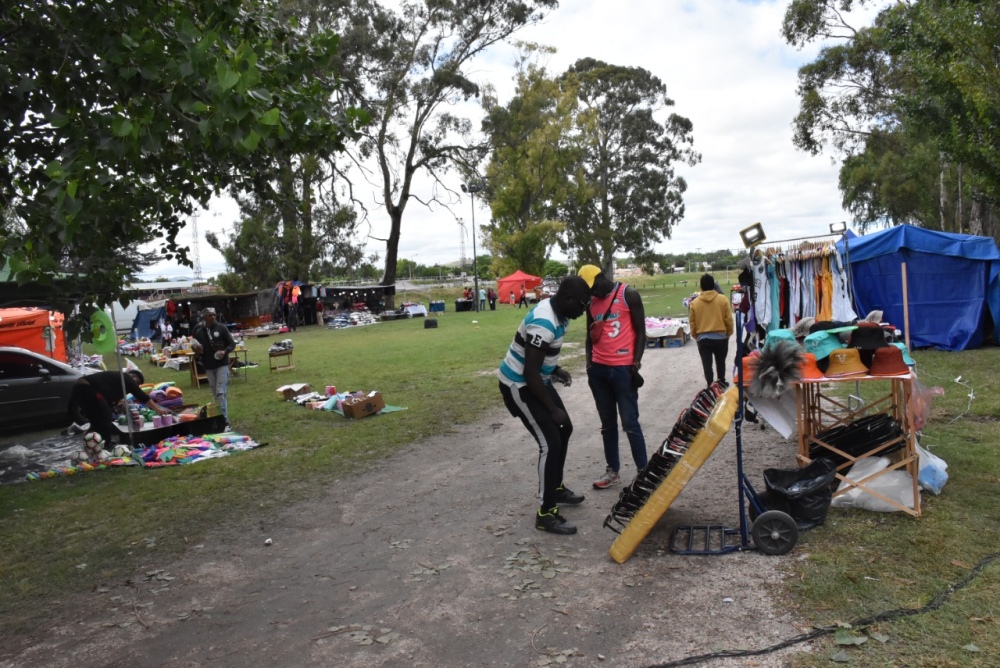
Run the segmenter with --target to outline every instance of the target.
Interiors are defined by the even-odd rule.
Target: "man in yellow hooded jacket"
[[[728,298],[716,290],[714,276],[705,273],[700,280],[701,293],[691,302],[689,313],[691,336],[695,339],[702,362],[706,384],[711,385],[713,381],[713,357],[715,362],[718,380],[725,383],[727,377],[725,365],[728,352],[728,343],[735,330],[732,307]]]

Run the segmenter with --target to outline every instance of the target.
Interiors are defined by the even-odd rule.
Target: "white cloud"
[[[760,220],[771,240],[827,233],[829,223],[845,219],[837,184],[838,165],[827,156],[810,156],[793,148],[791,124],[798,109],[797,68],[814,57],[817,46],[800,52],[785,44],[779,33],[787,1],[740,2],[736,0],[567,0],[541,25],[518,33],[515,38],[557,47],[547,69],[557,75],[580,57],[593,57],[614,64],[647,68],[667,85],[668,96],[676,102],[673,111],[693,121],[695,146],[704,158],[696,167],[679,166],[678,171],[687,181],[686,214],[671,238],[657,246],[659,251],[672,253],[740,247],[739,230]],[[470,203],[466,197],[455,197],[450,209],[436,205],[432,212],[412,201],[404,214],[399,256],[425,264],[458,260],[460,252],[460,229],[455,218],[470,219]],[[514,47],[503,44],[474,64],[474,76],[497,87],[502,99],[510,97]],[[218,216],[200,216],[199,231],[230,229],[236,218],[235,207],[213,206]],[[200,249],[203,272],[208,276],[225,270],[221,257],[202,240]],[[370,205],[371,236],[384,238],[389,230],[386,211]],[[431,184],[424,179],[417,182],[415,190],[423,199],[431,194]],[[146,275],[177,275],[191,270],[152,268]],[[488,209],[477,199],[475,217],[480,224],[489,218]],[[371,241],[368,250],[384,254],[384,243]],[[471,258],[473,245],[466,232],[466,255]],[[478,107],[465,105],[465,112],[477,117]]]

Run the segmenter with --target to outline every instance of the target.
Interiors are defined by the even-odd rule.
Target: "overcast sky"
[[[816,48],[798,51],[786,45],[780,35],[781,20],[789,0],[736,1],[732,0],[565,0],[541,25],[518,33],[515,38],[553,46],[558,51],[548,62],[549,74],[559,74],[579,58],[593,57],[612,64],[643,67],[662,79],[675,106],[671,110],[693,121],[694,148],[702,154],[702,162],[693,168],[682,164],[677,171],[687,180],[686,214],[671,236],[656,247],[662,253],[678,253],[741,248],[738,231],[760,220],[770,240],[828,233],[830,223],[846,219],[837,185],[838,164],[829,154],[812,157],[793,148],[791,124],[798,109],[797,68],[815,57]],[[468,199],[456,199],[450,208],[437,206],[432,212],[412,201],[404,214],[399,256],[427,266],[459,260],[462,231],[457,218],[468,223],[472,208]],[[200,259],[204,278],[226,271],[221,257],[204,242],[205,231],[229,232],[236,219],[236,207],[221,201],[198,218]],[[469,69],[473,79],[496,86],[503,101],[510,99],[515,49],[506,46],[496,48]],[[376,206],[373,194],[368,196],[370,228],[364,230],[374,237],[387,237],[388,216]],[[143,278],[191,276],[192,270],[163,262],[144,272]],[[489,209],[476,200],[476,224],[489,220]],[[368,249],[384,256],[384,242],[370,241]],[[472,241],[466,224],[466,256],[471,259]],[[179,237],[192,239],[190,230]]]

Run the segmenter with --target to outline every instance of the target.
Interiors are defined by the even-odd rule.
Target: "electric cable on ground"
[[[964,578],[956,582],[934,595],[928,603],[919,608],[900,608],[875,614],[871,616],[850,622],[851,628],[864,627],[879,622],[926,613],[939,609],[953,594],[969,585],[981,572],[984,568],[1000,557],[1000,552],[996,552],[981,559]],[[842,626],[836,625],[816,628],[811,632],[790,638],[771,646],[756,650],[727,650],[688,657],[665,663],[651,665],[647,668],[671,668],[694,665],[720,658],[744,657],[765,655],[797,644],[835,633]]]

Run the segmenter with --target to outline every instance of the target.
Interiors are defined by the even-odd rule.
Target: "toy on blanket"
[[[85,433],[83,437],[84,443],[84,449],[74,453],[71,457],[71,464],[75,465],[80,464],[92,464],[105,461],[111,458],[109,453],[104,450],[104,439],[98,432],[90,431]]]

